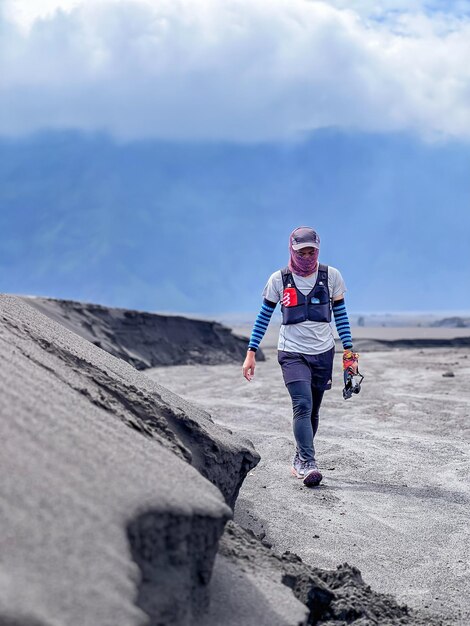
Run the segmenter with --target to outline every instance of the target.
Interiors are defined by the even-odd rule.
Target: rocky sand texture
[[[289,552],[279,556],[249,532],[229,521],[243,479],[260,459],[249,441],[214,423],[208,413],[175,395],[118,357],[114,357],[33,308],[24,299],[0,295],[1,476],[0,509],[2,536],[0,571],[0,625],[5,626],[190,626],[252,625],[263,626],[410,624],[424,623],[389,596],[377,594],[364,584],[357,569],[344,565],[330,572],[313,568]]]
[[[96,304],[49,298],[27,297],[27,302],[52,319],[110,353],[128,362],[140,370],[155,366],[204,363],[209,364],[220,364],[240,361],[246,352],[247,340],[232,333],[230,329],[218,322],[194,319],[175,315],[165,315],[103,306]],[[257,359],[263,360],[262,352]]]

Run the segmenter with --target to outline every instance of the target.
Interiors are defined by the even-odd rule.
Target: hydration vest
[[[331,311],[330,296],[328,284],[328,266],[319,264],[316,282],[312,290],[308,295],[304,295],[296,286],[291,272],[288,267],[281,270],[283,285],[283,296],[281,301],[282,321],[284,325],[300,323],[307,320],[312,321],[329,323],[331,320]]]

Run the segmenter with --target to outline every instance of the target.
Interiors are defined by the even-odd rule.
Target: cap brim
[[[297,251],[303,248],[309,247],[313,247],[319,249],[319,247],[320,247],[318,243],[310,242],[304,242],[306,243],[293,244],[292,247],[293,250]]]

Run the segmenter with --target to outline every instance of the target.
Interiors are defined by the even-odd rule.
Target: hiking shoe
[[[303,463],[303,472],[304,470],[303,479],[303,484],[308,487],[311,487],[319,485],[323,477],[317,466],[315,461],[309,461]]]
[[[292,470],[291,468],[292,473],[296,478],[300,479],[304,478],[304,467],[305,463],[300,457],[298,450],[296,450],[292,463]]]

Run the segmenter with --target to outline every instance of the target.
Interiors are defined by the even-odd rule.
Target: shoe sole
[[[308,487],[318,486],[322,480],[323,476],[319,470],[312,470],[306,474],[303,478],[303,484]]]

